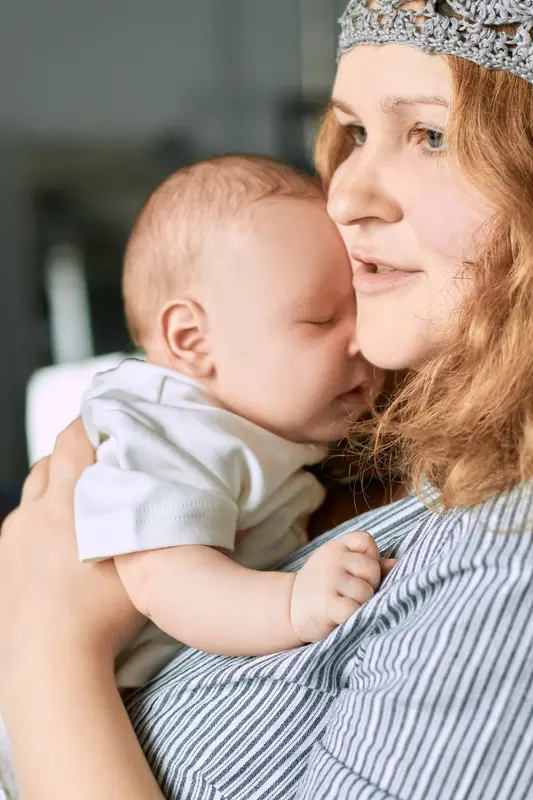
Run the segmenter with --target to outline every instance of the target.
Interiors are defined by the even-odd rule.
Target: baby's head
[[[315,180],[276,160],[255,156],[225,156],[202,162],[173,174],[152,194],[137,219],[126,251],[123,286],[127,321],[135,343],[146,351],[148,360],[173,368],[201,382],[220,405],[286,438],[296,441],[333,441],[349,433],[348,416],[365,408],[378,379],[358,351],[355,339],[355,304],[350,263],[339,234],[327,214],[324,192]]]

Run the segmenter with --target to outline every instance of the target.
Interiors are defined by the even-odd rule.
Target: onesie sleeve
[[[172,415],[173,441],[168,440],[168,426],[120,400],[103,396],[93,399],[82,407],[82,417],[89,435],[97,449],[97,462],[83,472],[75,491],[75,517],[79,556],[82,561],[100,560],[128,553],[192,544],[212,546],[233,550],[237,524],[238,510],[234,488],[224,476],[238,470],[238,455],[225,445],[217,462],[210,451],[210,458],[202,459],[202,448],[216,449],[220,441],[196,419],[194,431],[178,409],[170,409]]]

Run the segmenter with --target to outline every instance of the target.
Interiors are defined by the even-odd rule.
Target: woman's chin
[[[386,309],[372,308],[362,302],[358,307],[356,337],[361,353],[372,365],[387,371],[401,371],[407,369],[418,368],[428,360],[438,350],[442,343],[426,321],[427,311],[399,313],[397,308],[389,305]]]
[[[410,337],[399,335],[393,336],[390,331],[376,330],[362,330],[358,335],[358,341],[363,357],[375,367],[387,371],[400,371],[411,368],[427,359],[428,355],[428,346],[420,346],[424,343],[417,337]]]

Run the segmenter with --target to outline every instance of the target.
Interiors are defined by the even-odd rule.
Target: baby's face
[[[217,373],[211,388],[226,407],[285,438],[295,441],[332,441],[344,437],[350,430],[349,421],[368,408],[368,394],[379,390],[381,378],[360,354],[355,339],[356,306],[349,260],[340,237],[321,200],[301,200],[289,198],[273,198],[257,203],[221,236],[211,265],[206,310],[208,314],[210,347]]]

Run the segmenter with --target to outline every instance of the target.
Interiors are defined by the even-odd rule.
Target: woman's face
[[[485,224],[495,211],[469,185],[448,151],[444,136],[451,100],[451,75],[444,57],[432,56],[405,45],[363,46],[356,47],[341,58],[333,94],[332,109],[351,141],[351,153],[334,174],[330,189],[328,212],[338,226],[351,258],[358,309],[358,342],[365,357],[380,368],[399,369],[418,366],[431,355],[453,327],[459,305],[469,287],[467,261],[475,257],[487,231]]]

